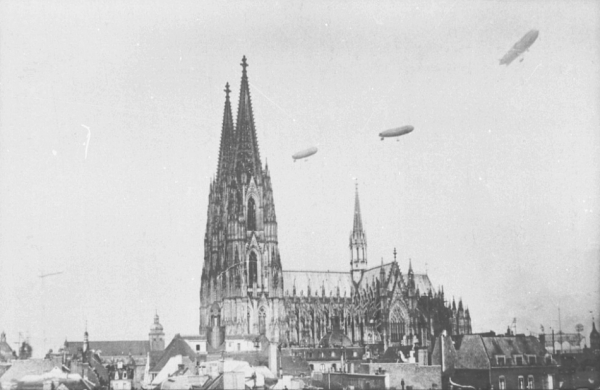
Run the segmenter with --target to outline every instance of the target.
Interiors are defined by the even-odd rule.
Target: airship
[[[415,127],[408,125],[407,126],[403,126],[398,128],[390,129],[379,133],[379,137],[380,136],[383,142],[384,138],[391,137],[396,137],[407,134],[413,131]]]
[[[529,47],[535,42],[539,34],[539,30],[531,30],[520,39],[500,60],[500,65],[504,64],[508,65],[526,51],[528,51]]]
[[[306,158],[311,156],[317,153],[318,149],[315,147],[311,147],[307,149],[306,149],[295,154],[291,157],[294,159],[294,162],[299,159]]]

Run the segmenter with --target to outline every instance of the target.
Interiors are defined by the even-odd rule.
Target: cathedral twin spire
[[[218,176],[222,178],[229,174],[234,173],[240,180],[244,173],[249,181],[251,176],[258,177],[261,170],[261,163],[253,115],[247,70],[248,64],[244,55],[241,65],[243,69],[236,122],[234,128],[230,99],[229,95],[231,91],[227,82],[225,90],[226,97],[219,155]]]

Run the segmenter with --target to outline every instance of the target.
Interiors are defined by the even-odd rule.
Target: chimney
[[[540,333],[539,336],[539,340],[543,347],[545,347],[546,343],[545,342],[545,335],[544,333]]]
[[[423,349],[418,349],[417,361],[418,365],[424,366],[428,365],[428,352],[426,348],[421,348]]]

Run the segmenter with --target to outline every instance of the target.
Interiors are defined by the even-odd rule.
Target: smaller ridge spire
[[[358,190],[358,185],[359,184],[355,183],[355,206],[354,217],[353,230],[355,233],[364,231],[363,230],[361,214]]]
[[[393,255],[394,257],[394,262],[397,263],[396,255],[397,255],[396,247],[394,247]]]
[[[408,271],[409,273],[413,273],[412,265],[412,261],[409,257],[409,267]]]

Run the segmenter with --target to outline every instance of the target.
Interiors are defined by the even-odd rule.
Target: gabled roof
[[[454,345],[456,354],[455,369],[489,369],[490,365],[489,360],[481,335],[462,335],[454,337],[455,344]]]
[[[386,264],[376,266],[365,271],[361,280],[360,284],[360,288],[367,288],[369,287],[380,278],[381,269],[384,269],[386,278],[389,277],[392,267],[393,263],[391,262]]]
[[[46,359],[29,359],[25,360],[13,360],[12,365],[4,374],[0,379],[1,383],[14,381],[15,382],[27,375],[41,375],[52,370],[57,365],[54,361]]]
[[[150,344],[148,340],[124,340],[120,341],[90,341],[89,344],[90,350],[94,351],[104,358],[112,356],[142,355],[146,355],[150,350]],[[68,353],[75,355],[83,346],[83,342],[78,341],[74,342],[65,341],[65,348]]]
[[[283,271],[283,275],[284,295],[289,296],[293,296],[293,287],[296,286],[296,293],[299,297],[301,291],[303,296],[307,296],[308,288],[310,285],[311,296],[322,296],[323,285],[325,288],[325,296],[337,296],[337,288],[339,287],[341,297],[351,297],[352,285],[350,272],[316,271]]]
[[[155,366],[151,370],[154,372],[159,372],[168,362],[170,358],[179,355],[183,357],[188,357],[195,362],[197,356],[196,354],[185,340],[178,335],[175,336],[168,346],[165,349],[162,355],[158,360]]]
[[[414,279],[416,288],[418,289],[421,295],[427,294],[426,293],[430,290],[434,290],[431,282],[427,274],[414,274]]]
[[[486,349],[488,356],[490,359],[497,355],[503,355],[509,358],[515,355],[545,355],[547,352],[543,345],[539,341],[535,336],[480,336]]]

